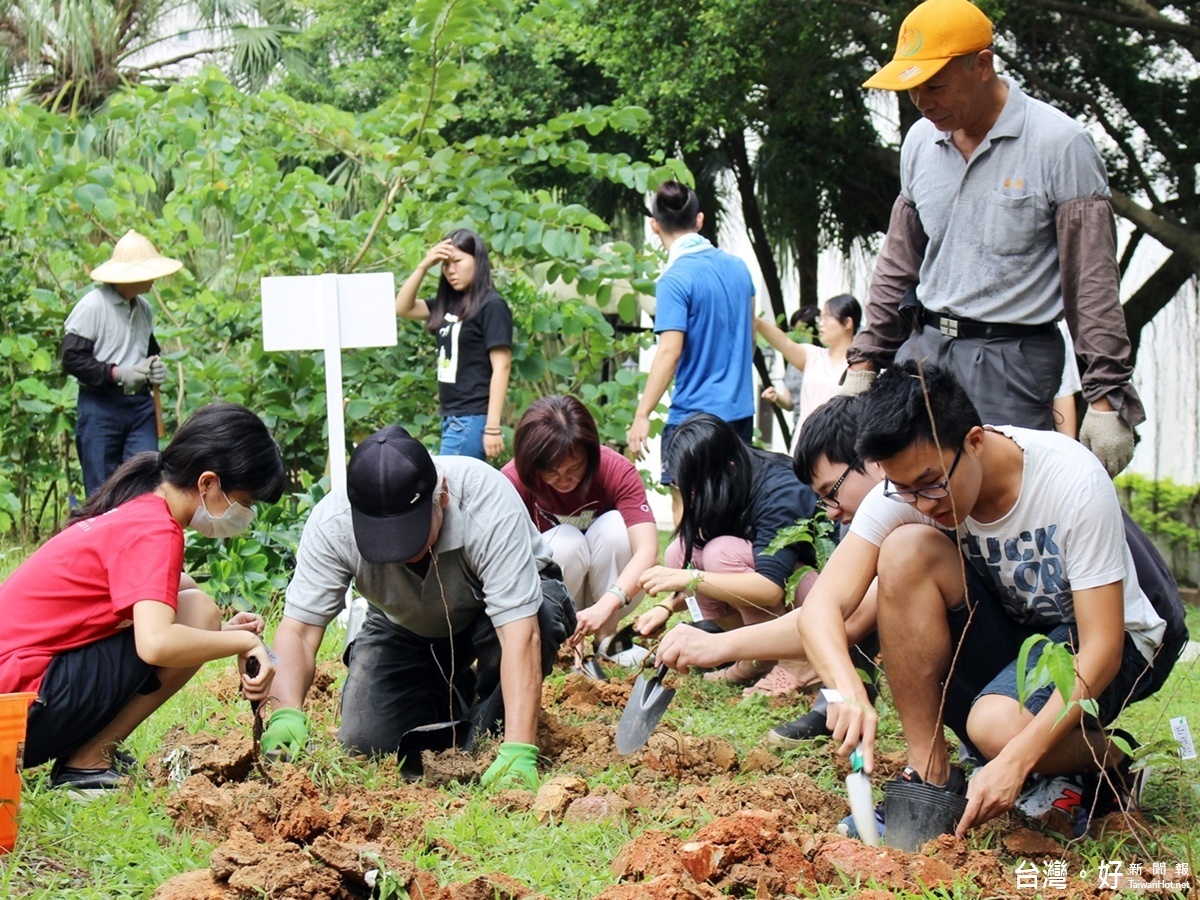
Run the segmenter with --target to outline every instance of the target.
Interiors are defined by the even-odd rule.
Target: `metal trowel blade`
[[[873,796],[869,778],[861,770],[849,774],[846,778],[846,783],[852,817],[860,839],[865,843],[872,846],[879,846],[880,840],[875,816]]]

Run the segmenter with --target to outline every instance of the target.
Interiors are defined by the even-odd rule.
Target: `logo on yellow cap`
[[[919,29],[909,26],[905,26],[900,34],[895,55],[896,58],[913,56],[919,51],[923,43],[923,34]]]

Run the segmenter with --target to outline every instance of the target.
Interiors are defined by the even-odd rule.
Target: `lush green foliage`
[[[1164,539],[1170,545],[1183,547],[1190,551],[1200,551],[1200,487],[1175,484],[1171,479],[1153,479],[1134,473],[1124,473],[1114,479],[1124,505],[1136,523],[1151,537]]]
[[[519,328],[509,422],[533,397],[552,390],[574,390],[592,407],[610,441],[623,437],[624,421],[605,410],[631,407],[639,379],[618,366],[637,347],[638,335],[620,336],[585,298],[609,295],[616,280],[650,290],[650,264],[627,242],[597,243],[608,226],[588,209],[519,182],[518,174],[532,166],[593,177],[639,196],[666,177],[689,177],[677,163],[655,164],[590,150],[587,136],[641,127],[646,115],[636,108],[595,107],[570,111],[516,132],[451,141],[446,134],[457,117],[456,97],[479,74],[474,60],[514,39],[500,19],[506,4],[417,3],[403,37],[410,54],[405,79],[388,104],[358,116],[268,92],[249,97],[212,70],[158,93],[143,86],[114,95],[104,110],[83,121],[24,106],[0,112],[3,273],[3,320],[11,415],[0,431],[0,448],[9,464],[0,480],[0,531],[20,525],[33,540],[57,527],[77,479],[67,453],[74,391],[56,365],[63,318],[88,285],[87,270],[107,257],[116,238],[131,226],[148,235],[162,251],[185,261],[184,271],[155,285],[159,337],[174,374],[162,391],[170,429],[194,408],[215,397],[245,403],[261,413],[277,437],[299,490],[306,491],[325,472],[324,393],[320,353],[266,353],[261,349],[258,285],[262,275],[391,270],[404,277],[433,243],[459,224],[477,228],[489,241],[499,287],[511,297]],[[352,441],[388,422],[402,422],[431,442],[438,431],[431,342],[418,326],[403,323],[395,350],[344,353],[348,431]],[[221,548],[214,558],[218,578],[246,571],[265,577],[281,559],[258,538],[262,554],[249,543]],[[582,300],[559,302],[539,293],[534,264],[545,277],[574,284]],[[632,297],[619,307],[632,317]]]
[[[298,14],[292,4],[278,0],[140,0],[134,3],[94,0],[84,3],[49,2],[45,0],[11,0],[0,7],[0,89],[14,89],[27,98],[51,108],[79,112],[98,108],[123,84],[157,81],[179,71],[179,64],[198,59],[221,65],[241,86],[258,89],[282,62],[306,72],[304,61],[283,39],[297,31]]]

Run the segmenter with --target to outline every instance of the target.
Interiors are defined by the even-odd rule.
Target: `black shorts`
[[[38,697],[29,709],[24,759],[26,768],[65,756],[101,732],[134,697],[155,692],[160,686],[155,669],[137,655],[133,631],[130,627],[111,637],[56,655],[52,660],[41,683]]]

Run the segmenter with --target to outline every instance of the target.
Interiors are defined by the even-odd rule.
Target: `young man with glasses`
[[[882,470],[873,462],[861,462],[855,447],[860,421],[860,396],[837,396],[822,404],[810,415],[798,437],[793,463],[797,478],[818,493],[818,504],[845,535],[863,498],[883,479]],[[877,693],[875,683],[878,673],[874,658],[879,648],[875,634],[875,592],[872,587],[845,624],[856,668],[867,675],[863,688],[872,703]],[[772,746],[792,749],[814,739],[832,736],[827,724],[827,703],[824,693],[818,692],[810,709],[798,718],[775,726],[765,735],[765,741]]]
[[[835,706],[829,720],[846,753],[860,742],[870,768],[877,720],[831,628],[856,569],[868,565],[878,573],[878,625],[888,677],[910,754],[904,779],[964,791],[962,772],[949,762],[942,724],[948,724],[982,764],[965,788],[968,804],[957,830],[959,834],[1012,808],[1042,777],[1074,776],[1076,828],[1083,834],[1090,820],[1127,804],[1132,790],[1128,760],[1105,729],[1126,705],[1151,695],[1164,682],[1185,639],[1176,587],[1161,559],[1140,531],[1123,515],[1108,474],[1091,453],[1058,433],[984,425],[960,384],[945,370],[909,363],[891,368],[864,400],[857,451],[882,466],[885,481],[861,505],[838,566],[831,565],[829,591],[813,590],[798,625],[812,663],[849,701]],[[1068,705],[1052,685],[1018,701],[1017,662],[1024,640],[1039,634],[1074,648],[1076,683]],[[1044,641],[1029,652],[1029,667],[1040,657]]]
[[[1091,453],[1061,434],[1010,427],[985,427],[960,384],[946,371],[909,362],[890,367],[863,400],[856,452],[881,466],[885,479],[857,508],[849,534],[839,545],[799,612],[775,631],[760,630],[756,653],[786,656],[787,626],[797,629],[801,647],[816,671],[846,699],[830,706],[829,724],[844,756],[861,743],[866,771],[871,772],[877,719],[849,653],[845,623],[877,577],[878,631],[892,694],[908,746],[909,764],[901,778],[967,794],[968,806],[956,829],[959,834],[1012,808],[1037,780],[1086,773],[1078,782],[1076,830],[1083,833],[1091,819],[1126,806],[1133,790],[1127,758],[1104,729],[1126,705],[1151,695],[1163,684],[1187,638],[1177,586],[1153,546],[1122,512],[1108,474]],[[1074,648],[1076,681],[1069,706],[1051,685],[1018,702],[1016,663],[1025,639],[1038,633]],[[674,667],[712,664],[687,641],[670,634],[659,648],[657,659]],[[948,725],[983,764],[965,785],[963,772],[949,762],[942,724]],[[1029,666],[1039,658],[1044,642],[1029,653]]]

